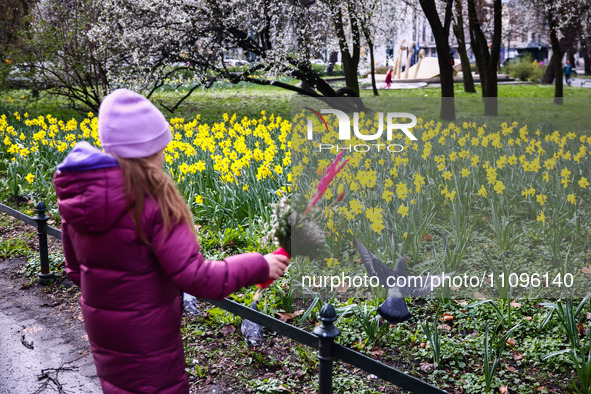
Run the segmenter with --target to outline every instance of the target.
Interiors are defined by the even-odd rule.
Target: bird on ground
[[[377,277],[381,286],[388,289],[387,299],[380,306],[377,311],[380,315],[384,319],[391,323],[398,323],[403,322],[412,318],[404,297],[416,297],[429,294],[434,288],[440,286],[433,283],[434,275],[418,276],[414,276],[409,281],[409,274],[406,268],[406,260],[404,257],[399,259],[393,269],[387,266],[371,252],[356,238],[355,241],[361,257],[361,260],[369,275]],[[440,281],[436,282],[440,284],[443,282],[441,275],[436,275]],[[452,273],[442,275],[443,277],[448,277],[454,274]],[[404,280],[399,280],[399,277],[404,277]]]
[[[250,350],[251,347],[255,349],[261,346],[263,342],[263,326],[249,320],[243,320],[241,326],[241,330],[242,334],[245,339],[247,347]],[[258,312],[258,302],[261,290],[261,288],[258,288],[254,296],[250,308]]]

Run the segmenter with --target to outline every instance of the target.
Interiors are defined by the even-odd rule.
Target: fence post
[[[334,308],[331,304],[327,304],[322,307],[319,315],[319,319],[322,324],[314,329],[313,333],[318,336],[319,342],[319,351],[318,355],[319,361],[319,394],[327,394],[332,393],[332,375],[333,355],[332,346],[335,338],[340,335],[341,330],[332,324],[338,319]]]
[[[44,285],[48,280],[52,278],[53,276],[49,269],[49,265],[48,248],[46,227],[49,217],[45,213],[47,209],[45,203],[41,201],[36,204],[35,209],[38,215],[33,218],[37,223],[40,254],[40,265],[39,282]]]

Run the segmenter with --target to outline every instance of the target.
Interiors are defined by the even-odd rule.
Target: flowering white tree
[[[168,110],[174,111],[196,88],[211,86],[215,81],[246,82],[276,86],[315,97],[334,97],[359,94],[357,74],[363,37],[373,47],[373,39],[385,1],[284,0],[42,0],[35,10],[31,44],[31,62],[44,65],[42,73],[57,92],[96,108],[103,95],[120,86],[130,87],[149,96],[165,85],[184,86],[185,95]],[[347,88],[335,89],[312,69],[311,60],[334,48],[341,52]],[[245,57],[251,61],[238,68],[233,66],[232,58]],[[301,85],[285,80],[285,76],[301,81]]]
[[[100,14],[100,10],[95,2],[88,0],[43,0],[36,3],[29,16],[31,21],[26,34],[22,34],[15,55],[19,62],[29,64],[32,69],[32,82],[35,89],[51,89],[54,93],[70,99],[74,105],[81,103],[92,109],[97,109],[103,95],[109,91],[110,86],[104,65],[113,54],[111,47],[102,45],[87,34]]]
[[[223,79],[235,83],[242,81],[265,85],[272,85],[313,96],[335,97],[341,93],[332,87],[312,69],[310,61],[325,49],[332,38],[330,8],[324,2],[295,0],[160,0],[126,1],[103,0],[105,12],[97,25],[93,30],[93,34],[107,42],[117,42],[122,48],[120,61],[130,66],[126,80],[131,79],[137,83],[138,88],[152,92],[163,84],[169,76],[181,70],[189,70],[194,76],[192,89]],[[238,71],[230,66],[228,59],[238,53],[248,57],[252,60]],[[302,87],[280,80],[283,75],[302,81]],[[107,67],[115,73],[120,72],[120,66],[112,64]]]
[[[528,0],[531,5],[546,18],[549,28],[550,38],[552,49],[552,56],[544,81],[551,84],[553,78],[555,82],[555,104],[563,104],[563,82],[562,59],[566,51],[576,42],[577,34],[581,27],[582,16],[589,5],[588,0],[583,1],[579,0]]]

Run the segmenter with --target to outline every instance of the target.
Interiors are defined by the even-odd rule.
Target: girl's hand
[[[275,280],[282,276],[287,268],[289,260],[286,256],[278,254],[271,253],[264,256],[265,259],[269,265],[269,279]]]

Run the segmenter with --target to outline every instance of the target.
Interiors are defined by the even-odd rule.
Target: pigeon
[[[398,260],[393,270],[387,266],[373,254],[356,238],[355,241],[361,257],[361,260],[369,275],[377,277],[381,286],[388,289],[388,297],[377,310],[382,318],[391,323],[398,323],[403,322],[412,318],[404,297],[415,297],[425,295],[429,293],[442,282],[442,276],[437,275],[439,281],[433,283],[433,275],[421,276],[414,276],[409,281],[409,274],[406,268],[406,259],[403,257]],[[453,275],[453,273],[443,275],[446,277]],[[404,279],[399,279],[399,277],[404,277]]]
[[[197,298],[187,293],[183,293],[183,311],[187,314],[195,316],[201,316],[202,314],[199,309],[197,303]]]
[[[241,332],[245,339],[247,347],[250,349],[250,347],[255,348],[255,349],[261,346],[263,342],[263,326],[260,325],[249,320],[243,320],[241,327]],[[258,296],[260,293],[260,288],[255,295],[251,304],[250,308],[258,312]]]

